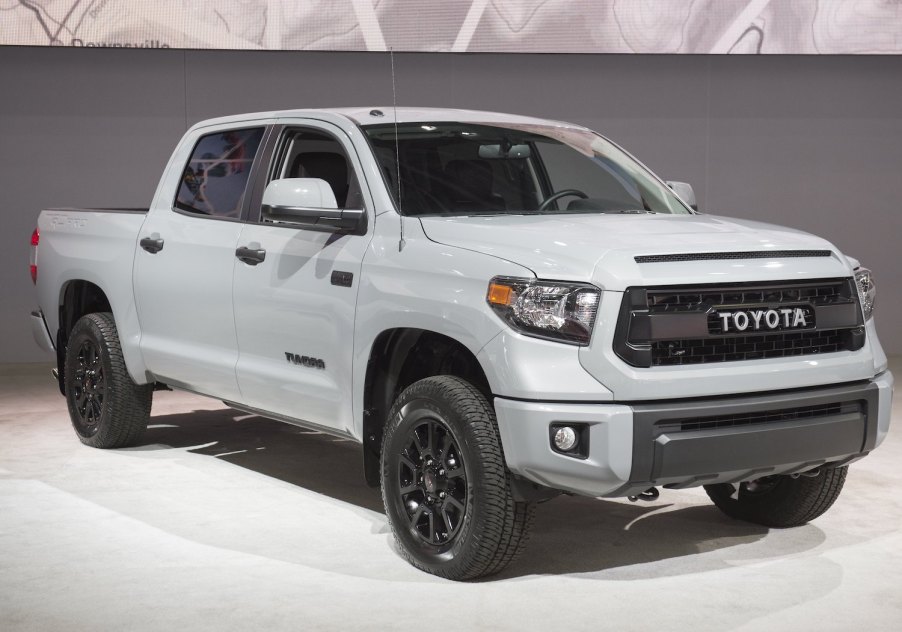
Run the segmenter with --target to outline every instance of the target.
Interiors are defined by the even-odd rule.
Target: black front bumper
[[[878,421],[878,386],[872,382],[864,381],[828,387],[742,396],[670,401],[633,405],[634,419],[632,467],[629,482],[610,496],[632,495],[653,486],[677,488],[754,479],[769,475],[799,473],[822,466],[838,467],[863,456],[876,446]]]

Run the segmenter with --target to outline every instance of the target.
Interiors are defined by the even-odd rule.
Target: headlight
[[[868,268],[860,267],[855,270],[855,279],[858,289],[865,320],[869,320],[873,315],[876,292],[876,282],[873,274]]]
[[[496,277],[490,282],[487,294],[487,302],[499,315],[514,328],[528,335],[582,345],[589,345],[600,297],[600,290],[593,285],[506,277]]]

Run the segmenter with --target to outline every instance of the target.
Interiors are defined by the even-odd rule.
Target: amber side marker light
[[[489,286],[487,296],[487,301],[493,305],[509,306],[513,303],[514,295],[514,290],[512,287],[493,281]]]

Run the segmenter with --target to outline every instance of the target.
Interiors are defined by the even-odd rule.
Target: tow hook
[[[651,487],[637,495],[628,496],[628,501],[635,502],[641,500],[647,502],[651,502],[656,500],[659,498],[660,494],[657,488]]]
[[[792,478],[803,477],[810,478],[814,478],[820,475],[821,471],[820,467],[805,472],[801,472],[797,474],[792,476]]]

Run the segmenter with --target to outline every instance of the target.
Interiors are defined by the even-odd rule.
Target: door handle
[[[243,262],[249,265],[257,265],[265,260],[266,251],[263,249],[245,247],[243,246],[236,249],[235,254],[236,257]]]
[[[142,238],[139,243],[144,250],[152,254],[155,254],[162,250],[164,245],[164,240],[157,235],[156,236],[146,237]]]

